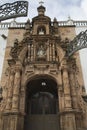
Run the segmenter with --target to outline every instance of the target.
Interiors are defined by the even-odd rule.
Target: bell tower
[[[46,16],[45,13],[46,8],[41,4],[37,9],[38,15],[31,19],[33,20],[31,21],[28,19],[23,28],[17,26],[9,28],[7,43],[7,47],[5,52],[5,56],[3,68],[2,81],[2,88],[3,92],[2,94],[3,98],[1,102],[0,109],[0,130],[35,130],[33,129],[42,130],[83,130],[87,129],[87,115],[86,104],[82,97],[85,93],[84,85],[82,75],[80,61],[78,52],[73,55],[72,57],[68,57],[67,52],[67,48],[69,43],[73,40],[76,35],[75,30],[75,25],[67,26],[59,26],[59,23],[55,17],[52,22],[50,17]],[[9,45],[9,50],[8,48]]]

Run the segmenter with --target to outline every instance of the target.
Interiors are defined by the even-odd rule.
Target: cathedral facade
[[[75,25],[60,26],[56,18],[55,17],[52,23],[51,18],[45,15],[45,7],[41,5],[37,9],[38,15],[32,19],[31,23],[29,19],[25,24],[25,26],[21,28],[18,26],[13,27],[9,27],[8,32],[7,45],[5,53],[1,83],[2,87],[2,98],[0,106],[0,130],[45,130],[87,130],[87,105],[85,101],[81,98],[86,94],[85,91],[80,61],[79,55],[78,51],[70,57],[67,54],[67,45],[73,40],[76,35],[75,29]]]

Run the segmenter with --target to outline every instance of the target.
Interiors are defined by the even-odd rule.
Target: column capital
[[[62,70],[67,69],[68,69],[67,62],[67,58],[63,58],[62,62],[61,63],[61,68]]]
[[[21,72],[22,71],[22,67],[20,66],[15,66],[15,72]]]
[[[20,73],[22,69],[22,65],[20,61],[21,60],[18,60],[16,61],[15,70],[16,72],[20,71]]]

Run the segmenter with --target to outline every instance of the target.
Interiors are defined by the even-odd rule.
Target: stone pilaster
[[[74,58],[70,58],[68,62],[69,67],[68,65],[69,71],[69,78],[71,91],[72,103],[72,108],[74,109],[78,109],[77,96],[77,88],[76,90],[77,85],[76,80],[77,80],[76,73],[77,73],[76,66],[76,62]]]
[[[76,84],[76,77],[74,71],[75,70],[71,70],[69,75],[70,83],[71,90],[72,94],[71,92],[72,100],[72,106],[74,109],[78,109],[77,97]]]
[[[9,71],[4,80],[5,83],[2,87],[3,91],[2,92],[2,96],[3,98],[1,102],[0,111],[5,111],[7,102],[8,92],[9,80]]]
[[[69,77],[67,63],[66,59],[65,58],[63,63],[62,70],[62,75],[63,83],[64,97],[64,109],[61,113],[60,116],[61,130],[69,130],[67,129],[72,130],[76,130],[75,115],[75,114],[72,108],[72,106],[71,93],[70,86]]]
[[[71,101],[70,88],[69,80],[68,73],[67,66],[64,66],[62,72],[63,70],[63,80],[64,94],[64,100],[65,104],[64,102],[65,110],[70,109],[72,108]]]
[[[59,106],[59,110],[60,112],[64,110],[64,96],[63,92],[62,79],[61,71],[59,69],[58,74],[58,80],[57,78],[58,84],[58,97],[59,101],[58,99]]]

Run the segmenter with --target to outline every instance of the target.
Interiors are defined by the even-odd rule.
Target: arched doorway
[[[26,100],[25,109],[26,113],[24,125],[24,130],[60,130],[60,129],[59,125],[60,126],[58,114],[59,110],[58,105],[58,96],[57,83],[51,78],[43,76],[40,76],[40,77],[32,79],[32,81],[31,79],[27,85],[26,92]]]

